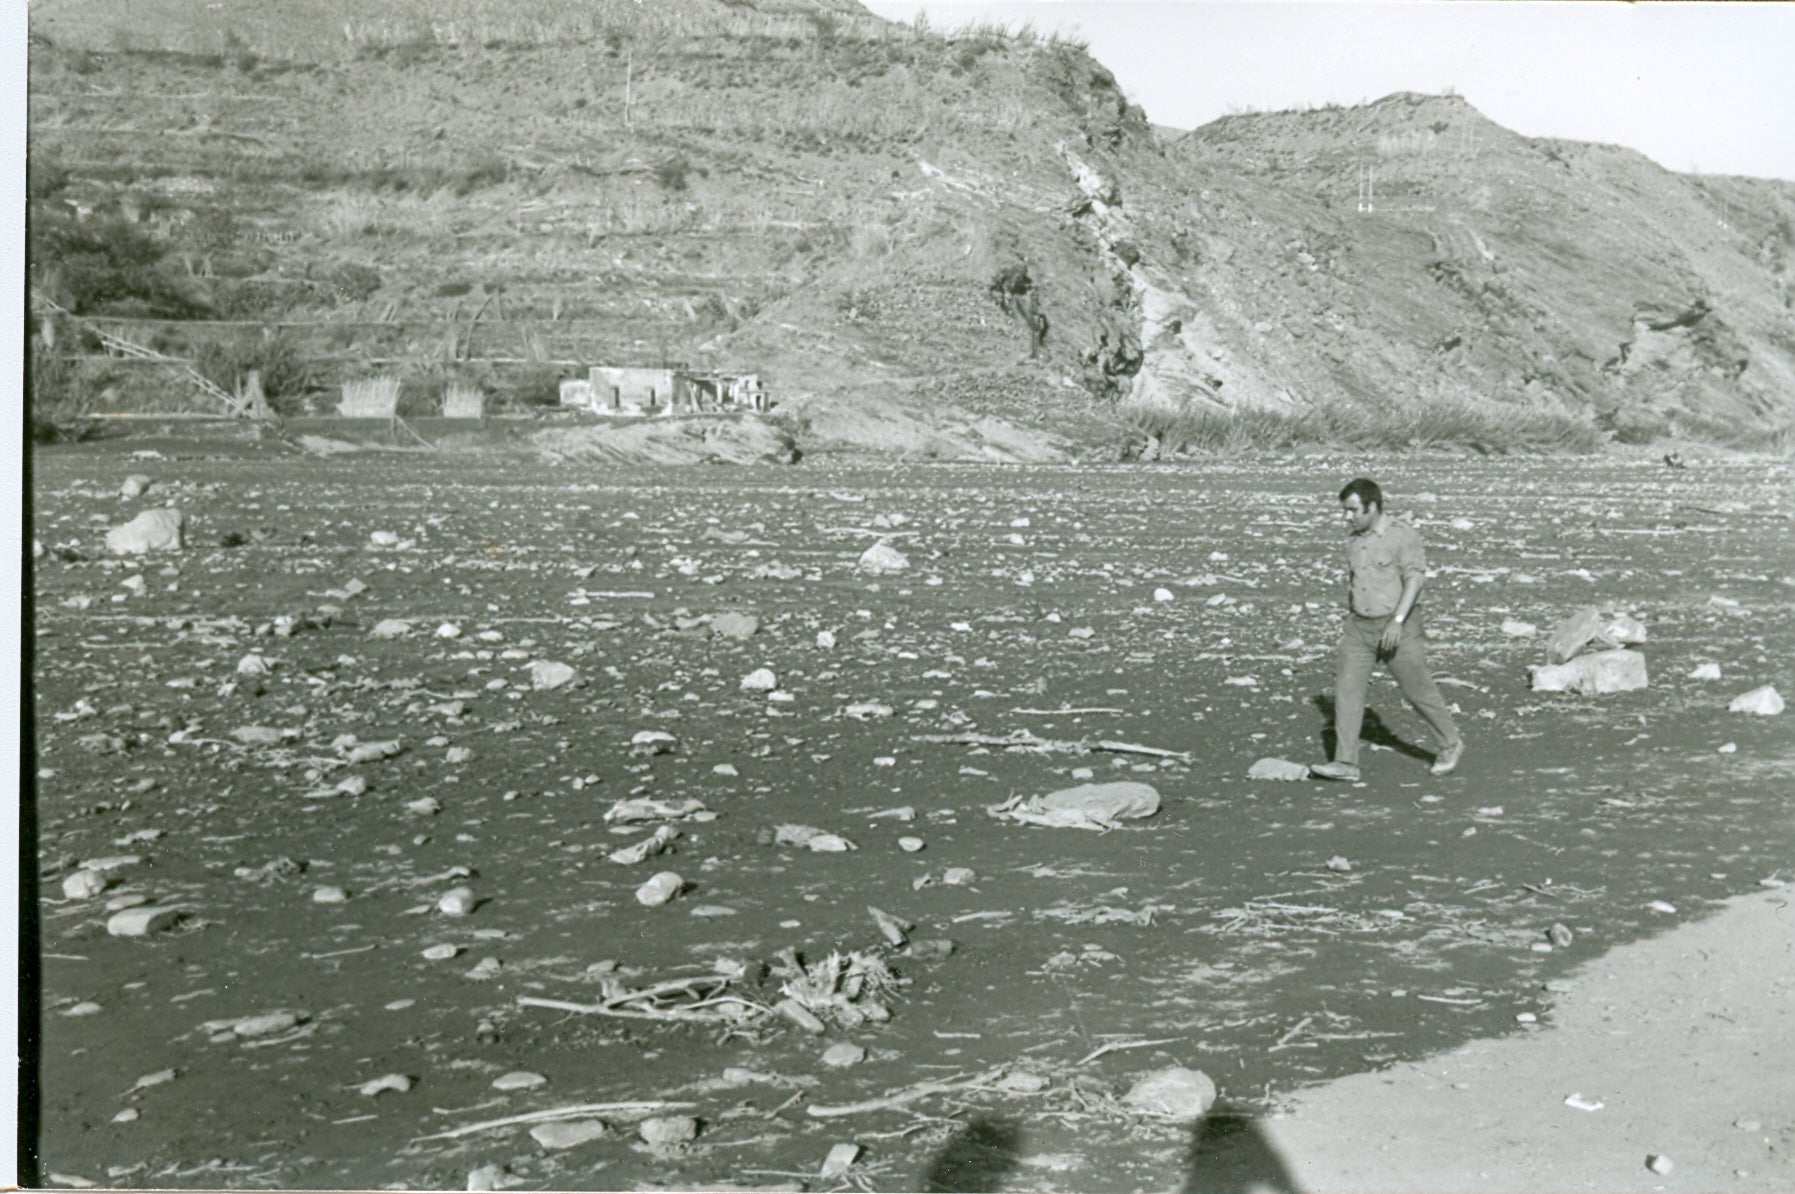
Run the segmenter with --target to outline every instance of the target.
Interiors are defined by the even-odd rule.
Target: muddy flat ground
[[[35,462],[35,675],[42,1049],[41,1166],[52,1185],[465,1189],[470,1178],[517,1188],[1169,1189],[1194,1181],[1191,1128],[1135,1114],[1120,1099],[1138,1076],[1172,1064],[1201,1068],[1243,1122],[1310,1084],[1552,1024],[1554,984],[1602,952],[1693,920],[1765,879],[1795,878],[1795,743],[1787,719],[1727,712],[1730,698],[1766,683],[1795,696],[1795,512],[1787,463],[1293,458],[1150,467],[531,468],[414,453],[311,459],[146,440],[40,451]],[[1333,493],[1357,473],[1376,475],[1430,544],[1425,610],[1433,664],[1470,744],[1460,773],[1434,780],[1420,723],[1380,676],[1360,785],[1249,780],[1258,758],[1323,759],[1343,539]],[[1644,621],[1650,688],[1602,697],[1531,694],[1525,677],[1554,622],[1591,603]],[[1092,779],[1145,780],[1164,800],[1158,815],[1107,833],[1012,824],[986,808]],[[770,1011],[798,972],[834,954],[875,964],[878,980],[815,1034]],[[103,531],[164,500],[187,512],[188,548],[123,562],[105,557]],[[444,1133],[562,1107],[647,1102],[588,1114],[607,1129],[575,1147],[547,1148],[523,1124]],[[718,975],[631,1018],[523,1004],[520,996],[595,1007],[645,986]],[[108,908],[140,897],[181,917],[141,939],[108,934]],[[695,1116],[697,1138],[655,1147],[636,1131],[643,1116]],[[622,821],[614,806],[644,797],[703,811],[676,821]],[[818,828],[857,847],[837,854],[781,843],[781,824]],[[906,572],[871,577],[856,562],[881,537],[910,561]],[[972,1078],[975,1084],[835,1117],[811,1113]],[[635,891],[662,869],[685,880],[675,899],[645,908]],[[667,825],[668,850],[633,866],[608,858]],[[860,1146],[845,1174],[818,1174],[836,1143]],[[758,620],[750,637],[714,633],[727,612]],[[470,915],[437,909],[454,887],[473,888]],[[86,868],[105,889],[65,896],[65,879]],[[630,749],[650,729],[675,738],[668,754]],[[912,926],[897,948],[867,906]],[[505,1091],[494,1080],[520,1070],[547,1081]],[[824,1063],[840,1043],[865,1049],[854,1065]],[[159,488],[121,498],[131,473]],[[741,688],[765,667],[772,692]],[[351,762],[375,742],[398,753]]]

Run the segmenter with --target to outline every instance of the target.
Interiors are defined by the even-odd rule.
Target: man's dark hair
[[[1358,496],[1362,509],[1368,510],[1375,504],[1381,512],[1383,508],[1383,497],[1380,486],[1374,481],[1367,478],[1358,478],[1347,483],[1340,492],[1338,500],[1343,503],[1351,496]]]

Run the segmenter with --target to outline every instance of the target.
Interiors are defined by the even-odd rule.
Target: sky
[[[908,22],[922,9],[935,30],[949,30],[977,20],[1077,33],[1154,123],[1187,130],[1232,112],[1372,101],[1397,91],[1457,92],[1492,121],[1523,135],[1612,143],[1638,150],[1673,171],[1795,179],[1795,3],[1570,2],[1563,0],[861,0],[878,16]]]

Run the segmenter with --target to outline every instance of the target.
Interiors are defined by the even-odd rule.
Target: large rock
[[[1734,697],[1729,706],[1729,711],[1769,716],[1780,714],[1785,708],[1784,700],[1773,686],[1766,685]]]
[[[1546,645],[1547,661],[1551,664],[1562,664],[1575,657],[1589,645],[1608,648],[1642,644],[1646,641],[1646,629],[1640,622],[1625,614],[1605,614],[1594,606],[1581,609],[1555,627]]]
[[[1115,828],[1120,821],[1150,817],[1160,810],[1160,795],[1151,785],[1136,780],[1086,784],[1023,800],[1016,798],[986,810],[995,816],[1035,825],[1100,829]]]
[[[128,523],[110,530],[106,537],[107,549],[116,555],[132,555],[161,550],[179,551],[184,547],[185,515],[178,508],[166,507],[143,511]]]
[[[533,688],[537,690],[554,690],[572,683],[577,677],[577,671],[567,664],[556,661],[539,660],[531,662],[529,669]]]
[[[1529,674],[1532,690],[1536,692],[1572,692],[1584,695],[1597,695],[1642,689],[1648,686],[1645,656],[1640,652],[1624,649],[1614,649],[1576,657],[1568,662],[1529,668]]]
[[[568,1149],[608,1135],[609,1127],[598,1119],[577,1119],[540,1124],[530,1129],[530,1134],[544,1150],[557,1151]]]
[[[1306,780],[1311,774],[1307,765],[1273,757],[1266,757],[1255,762],[1248,771],[1248,779],[1267,779],[1285,781]]]
[[[744,640],[753,636],[759,629],[759,620],[752,615],[735,611],[730,611],[713,616],[710,625],[710,632],[713,637]]]
[[[1138,1080],[1123,1097],[1123,1103],[1141,1112],[1180,1122],[1189,1122],[1200,1118],[1210,1110],[1217,1098],[1217,1089],[1213,1081],[1202,1071],[1179,1066],[1173,1066],[1149,1074]]]

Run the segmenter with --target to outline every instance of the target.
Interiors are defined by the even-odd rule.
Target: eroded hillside
[[[947,34],[879,21],[848,0],[688,0],[649,7],[612,1],[528,18],[478,1],[369,18],[333,0],[264,11],[239,1],[158,14],[101,0],[48,0],[32,14],[33,221],[64,237],[34,259],[39,287],[76,313],[177,321],[107,326],[179,356],[228,340],[239,358],[275,341],[297,359],[293,388],[320,388],[373,367],[399,370],[420,390],[462,374],[518,400],[542,400],[574,363],[675,361],[760,372],[779,398],[876,396],[1091,431],[1120,412],[1268,411],[1351,422],[1352,412],[1494,409],[1541,413],[1641,439],[1672,432],[1758,438],[1788,424],[1795,399],[1789,258],[1795,247],[1795,185],[1673,175],[1625,149],[1527,140],[1489,123],[1459,99],[1400,95],[1358,108],[1231,117],[1175,139],[1164,139],[1075,41],[984,29]],[[103,233],[137,243],[151,280],[125,295],[82,283]],[[116,402],[144,401],[144,371],[97,365]]]

